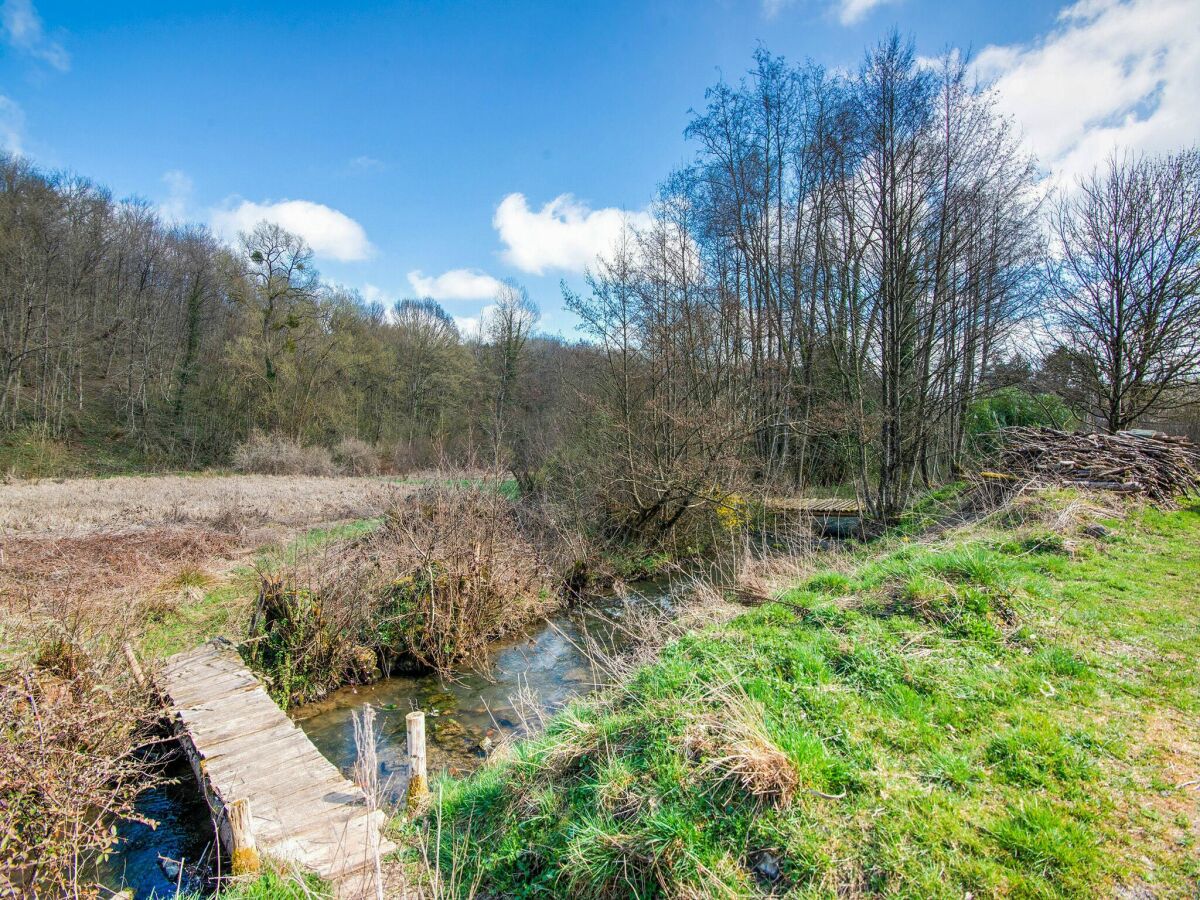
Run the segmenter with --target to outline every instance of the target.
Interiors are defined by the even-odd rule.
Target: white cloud
[[[0,95],[0,149],[12,154],[20,155],[22,151],[24,132],[24,116],[22,108],[14,101],[4,95]]]
[[[185,223],[189,218],[189,213],[194,185],[192,180],[187,174],[180,170],[169,170],[162,175],[162,180],[167,187],[167,196],[157,207],[160,215],[168,222],[177,223]]]
[[[503,258],[522,271],[542,275],[548,269],[579,272],[592,263],[598,254],[610,252],[626,224],[641,226],[650,222],[646,212],[629,212],[616,208],[591,209],[568,193],[560,195],[535,212],[530,208],[523,193],[511,193],[504,198],[497,208],[492,223],[506,247]]]
[[[873,9],[886,3],[895,2],[895,0],[832,0],[829,7],[830,12],[835,13],[840,23],[845,26],[853,25],[859,22]],[[761,5],[762,15],[768,19],[772,19],[787,7],[795,4],[798,0],[762,0]]]
[[[377,303],[386,306],[390,306],[394,301],[387,292],[375,285],[370,283],[365,283],[359,292],[366,303]]]
[[[420,270],[412,270],[406,275],[414,292],[420,297],[429,297],[435,300],[479,300],[494,297],[501,286],[499,281],[486,273],[472,269],[453,269],[436,276],[427,276]]]
[[[1116,148],[1158,153],[1192,145],[1200,133],[1200,20],[1194,0],[1082,0],[1061,10],[1054,30],[1030,44],[986,47],[974,63],[982,80],[994,83],[1001,108],[1015,117],[1040,161],[1061,181],[1089,171]]]
[[[835,5],[840,24],[848,26],[859,23],[872,9],[894,0],[841,0]]]
[[[70,67],[70,55],[62,45],[46,35],[41,19],[30,0],[5,0],[0,7],[0,25],[9,44],[45,62],[59,71],[66,72]]]
[[[242,199],[238,204],[211,210],[210,222],[215,231],[229,240],[234,240],[239,232],[252,230],[260,221],[266,220],[303,237],[317,254],[339,261],[354,261],[366,259],[373,251],[364,229],[358,222],[341,212],[325,205],[303,200],[286,200],[258,203]]]
[[[454,323],[460,334],[465,338],[469,338],[481,335],[483,323],[497,310],[496,305],[490,304],[483,307],[478,314],[471,316],[452,316]]]

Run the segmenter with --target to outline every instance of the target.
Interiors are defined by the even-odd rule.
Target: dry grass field
[[[408,489],[408,485],[377,478],[247,475],[168,475],[160,476],[127,476],[104,479],[41,480],[0,486],[0,536],[61,536],[110,531],[185,525],[208,526],[231,532],[274,526],[293,528],[378,514],[389,500]]]
[[[163,476],[46,480],[0,485],[0,610],[8,621],[0,639],[0,663],[45,640],[48,633],[70,633],[71,641],[109,643],[115,635],[142,644],[152,653],[172,651],[225,630],[240,631],[245,597],[243,570],[270,547],[284,547],[301,535],[374,517],[415,485],[376,478],[243,475]]]

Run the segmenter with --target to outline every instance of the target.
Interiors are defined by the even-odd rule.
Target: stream
[[[380,786],[393,800],[401,798],[407,785],[405,714],[414,709],[425,710],[429,772],[464,773],[479,765],[486,756],[486,748],[523,727],[518,707],[550,714],[573,697],[592,690],[598,680],[583,649],[590,638],[617,650],[626,642],[618,624],[633,611],[671,611],[674,587],[664,580],[634,584],[625,596],[607,595],[589,599],[492,646],[487,673],[466,672],[446,681],[434,675],[388,677],[372,685],[340,688],[322,700],[294,710],[292,716],[322,754],[349,776],[356,760],[353,715],[369,703],[375,708]],[[101,868],[101,881],[112,889],[132,889],[135,900],[175,897],[177,887],[200,894],[205,886],[195,863],[212,851],[213,829],[206,806],[185,762],[170,772],[178,781],[145,792],[138,801],[138,813],[157,822],[157,827],[130,821],[119,824],[117,846]]]

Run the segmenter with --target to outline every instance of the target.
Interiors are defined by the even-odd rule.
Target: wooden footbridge
[[[859,517],[862,513],[858,500],[835,498],[775,497],[766,497],[763,506],[770,511],[818,518],[829,517]]]
[[[364,792],[328,762],[271,698],[228,641],[219,638],[169,658],[154,678],[167,705],[177,734],[208,801],[228,855],[225,871],[254,871],[260,854],[315,874],[334,885],[340,898],[377,897],[378,860],[396,847],[381,835],[386,813],[372,808]]]

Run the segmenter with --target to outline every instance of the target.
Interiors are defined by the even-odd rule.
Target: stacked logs
[[[1072,433],[1047,428],[1009,427],[1002,430],[998,466],[1004,473],[1025,480],[1034,479],[1061,485],[1142,495],[1157,503],[1169,504],[1179,496],[1200,493],[1200,448],[1186,438],[1154,433],[1121,432],[1116,434]]]

